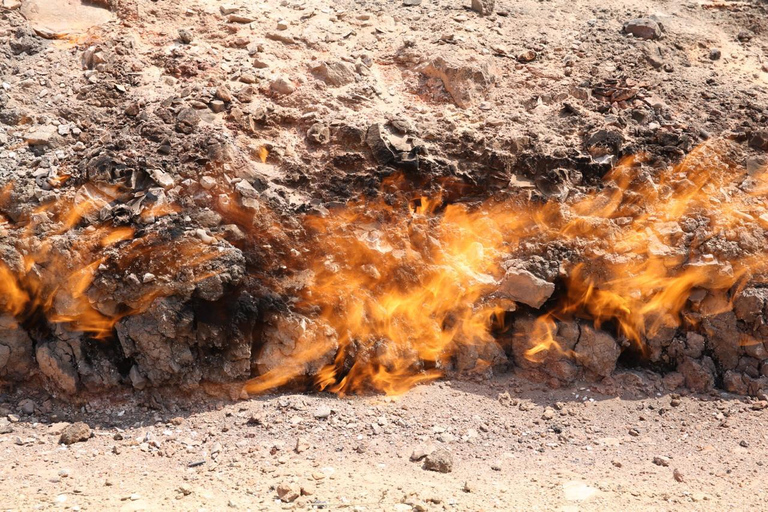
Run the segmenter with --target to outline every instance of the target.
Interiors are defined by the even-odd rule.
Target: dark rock
[[[319,144],[327,144],[330,140],[330,130],[328,126],[322,123],[314,123],[309,129],[307,133],[308,139],[313,142]]]
[[[428,454],[424,459],[424,463],[423,468],[427,470],[443,473],[450,473],[453,468],[453,458],[451,453],[444,449],[438,449]]]
[[[187,107],[180,110],[176,119],[176,130],[185,134],[191,134],[200,122],[200,116],[194,108]]]
[[[753,324],[757,321],[763,318],[764,310],[768,301],[768,289],[764,288],[746,288],[734,299],[734,312],[739,320],[745,321],[749,324]]]
[[[685,379],[685,386],[692,391],[701,393],[706,392],[712,389],[714,385],[714,364],[709,357],[704,357],[700,362],[691,358],[687,358],[677,366],[677,371],[683,375]]]
[[[714,60],[712,61],[718,60],[721,58],[722,54],[721,50],[717,48],[712,48],[711,50],[710,48],[709,56],[710,60]]]
[[[60,444],[70,445],[75,443],[87,441],[91,436],[91,429],[86,423],[78,422],[68,426],[63,430],[59,440]]]
[[[768,130],[762,130],[757,132],[756,132],[750,137],[749,142],[749,146],[755,149],[763,150],[768,152]]]
[[[739,360],[741,335],[738,328],[736,315],[731,311],[727,311],[705,319],[703,325],[708,337],[708,343],[713,353],[714,359],[723,370],[731,370],[736,368]]]

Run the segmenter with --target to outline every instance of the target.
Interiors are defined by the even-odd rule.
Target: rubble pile
[[[768,390],[768,287],[766,279],[768,70],[747,71],[768,17],[703,10],[720,30],[733,36],[724,59],[675,18],[660,20],[641,12],[599,12],[576,34],[521,39],[509,25],[519,19],[545,23],[536,13],[477,1],[467,10],[443,1],[398,7],[311,3],[294,8],[189,1],[179,8],[141,0],[109,0],[94,25],[67,32],[45,30],[25,3],[3,2],[0,19],[0,381],[36,383],[67,395],[128,385],[138,390],[168,385],[189,389],[211,382],[255,393],[296,382],[342,393],[371,389],[392,392],[447,374],[480,375],[512,368],[553,385],[610,378],[617,364],[647,365],[665,374],[664,385],[702,392],[718,386],[743,395]],[[745,32],[740,16],[757,21]]]

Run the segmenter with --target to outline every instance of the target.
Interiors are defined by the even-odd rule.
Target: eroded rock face
[[[705,357],[699,361],[689,358],[687,358],[677,366],[677,371],[683,375],[685,382],[685,386],[689,389],[696,392],[706,392],[710,390],[714,387],[715,379],[714,380],[715,367],[712,358]]]
[[[0,378],[6,378],[12,380],[20,380],[28,377],[33,371],[34,362],[33,357],[33,342],[25,330],[21,329],[16,320],[12,317],[8,315],[0,315]]]
[[[321,324],[319,320],[313,320],[298,314],[282,315],[273,314],[268,317],[266,327],[263,332],[261,348],[254,361],[257,374],[262,374],[284,367],[297,367],[292,373],[299,375],[312,375],[321,368],[332,363],[338,347],[336,333],[332,327]]]
[[[579,339],[574,349],[576,360],[588,370],[598,377],[605,377],[610,375],[613,371],[621,351],[620,347],[614,338],[604,331],[598,331],[589,326],[582,325]]]
[[[77,392],[79,380],[78,374],[75,367],[76,363],[74,352],[70,346],[64,341],[55,341],[47,344],[39,345],[36,350],[36,358],[41,372],[46,376],[60,389],[69,394],[73,394]]]
[[[437,57],[420,68],[420,72],[427,77],[438,78],[442,81],[445,88],[457,106],[464,108],[468,107],[484,94],[493,82],[494,78],[486,64],[462,63],[441,57]]]

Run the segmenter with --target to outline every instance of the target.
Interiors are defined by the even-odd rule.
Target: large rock
[[[33,343],[26,331],[21,328],[13,317],[9,315],[0,315],[0,378],[5,378],[11,380],[22,380],[29,377],[33,366]]]
[[[650,18],[639,18],[630,20],[623,25],[623,31],[634,36],[635,37],[648,40],[659,39],[662,35],[662,28],[658,22]]]
[[[59,441],[60,444],[69,445],[80,442],[86,442],[91,436],[91,428],[85,423],[81,422],[77,422],[66,427],[62,432]]]
[[[35,128],[24,136],[24,141],[31,146],[47,146],[52,147],[57,145],[59,141],[58,130],[56,126],[48,125]]]
[[[457,106],[467,109],[478,97],[483,96],[494,80],[491,73],[486,64],[471,64],[447,59],[443,57],[437,57],[420,68],[420,72],[427,77],[436,78],[441,80],[445,88]]]
[[[574,349],[576,360],[588,370],[600,377],[606,377],[610,375],[615,368],[621,349],[616,341],[612,336],[605,332],[596,330],[590,326],[582,325],[579,340]]]
[[[712,361],[709,357],[705,357],[700,361],[688,358],[678,365],[677,371],[683,375],[685,380],[685,386],[692,391],[697,392],[706,392],[712,389],[715,381],[714,376],[715,369]]]
[[[554,284],[544,280],[536,276],[529,271],[513,267],[508,269],[499,286],[498,293],[515,301],[521,303],[537,308],[541,307],[551,296],[555,288]]]
[[[735,369],[739,361],[739,357],[741,352],[741,334],[738,328],[737,319],[735,313],[731,311],[727,311],[705,319],[703,323],[708,339],[708,344],[712,351],[714,359],[722,370],[730,370]]]
[[[442,473],[448,473],[452,471],[453,467],[453,458],[451,453],[444,449],[437,449],[425,457],[424,462],[424,469]]]
[[[495,0],[472,0],[471,7],[472,9],[480,14],[485,16],[493,14],[495,6]]]
[[[313,74],[330,86],[334,87],[338,87],[355,82],[355,72],[351,65],[340,61],[333,62],[323,62],[312,68]]]
[[[75,355],[71,347],[64,341],[59,340],[37,346],[36,352],[36,358],[41,372],[46,376],[60,389],[69,394],[73,394],[78,390],[79,377],[76,368],[76,364]]]

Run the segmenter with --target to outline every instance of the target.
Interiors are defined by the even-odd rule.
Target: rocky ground
[[[364,507],[368,510],[765,508],[759,476],[765,452],[764,413],[768,376],[768,5],[763,1],[547,1],[473,2],[474,8],[454,0],[227,2],[208,0],[1,0],[0,7],[0,447],[10,463],[0,466],[1,507],[174,508]],[[413,384],[447,375],[456,380],[418,387],[400,398],[262,395],[286,384],[295,391],[402,392]]]
[[[768,442],[765,431],[768,402],[720,393],[683,396],[665,393],[657,374],[621,371],[609,382],[555,391],[507,376],[479,383],[451,382],[420,386],[403,396],[342,399],[325,394],[276,395],[244,401],[160,397],[142,402],[124,394],[73,408],[37,395],[4,395],[0,428],[2,510],[358,510],[362,511],[459,510],[761,510],[768,504],[763,475]]]

